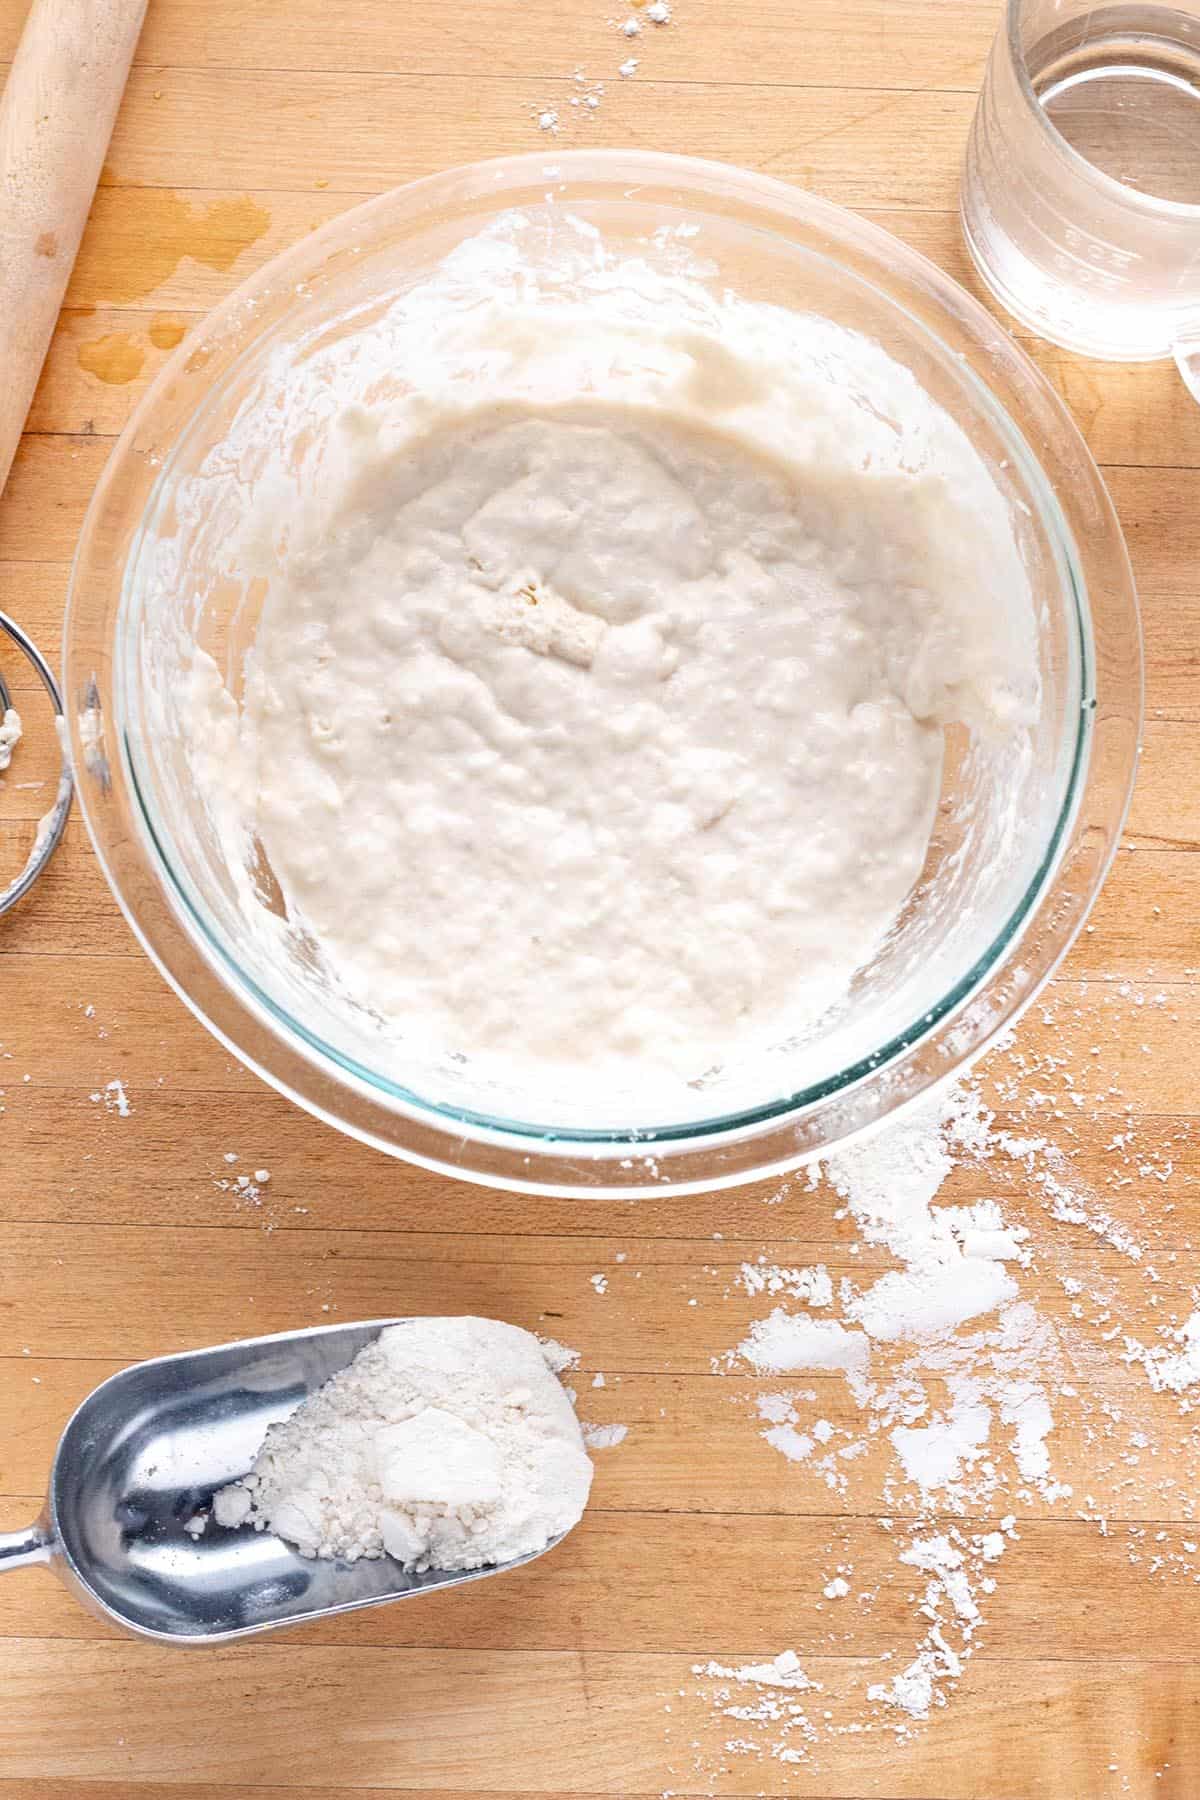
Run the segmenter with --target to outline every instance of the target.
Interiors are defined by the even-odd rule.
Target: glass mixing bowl
[[[613,151],[524,156],[457,169],[410,185],[347,213],[252,277],[180,348],[145,396],[108,463],[87,516],[73,572],[66,627],[67,710],[82,807],[102,866],[138,938],[188,1006],[244,1063],[317,1116],[387,1151],[456,1175],[516,1189],[621,1194],[719,1186],[790,1168],[868,1130],[968,1065],[1036,994],[1079,930],[1116,847],[1133,780],[1141,713],[1141,649],[1135,594],[1124,543],[1100,475],[1062,405],[1000,325],[930,263],[861,219],[769,178],[689,159]],[[565,229],[666,269],[682,250],[709,289],[832,321],[879,344],[962,430],[1002,495],[1033,595],[1041,692],[1039,717],[1018,748],[995,749],[948,731],[941,806],[922,876],[878,954],[819,1032],[694,1083],[668,1117],[647,1116],[635,1097],[612,1116],[590,1117],[558,1092],[480,1076],[463,1057],[382,1056],[377,1022],[334,999],[266,867],[256,870],[256,903],[278,916],[277,935],[248,932],[229,864],[191,773],[180,695],[193,642],[214,654],[234,692],[267,582],[241,578],[221,557],[241,498],[263,474],[237,434],[237,419],[270,402],[268,373],[285,353],[296,370],[332,343],[353,345],[458,245],[514,210],[547,248]],[[202,517],[189,499],[199,472],[223,471],[221,497]],[[563,300],[548,278],[539,305]],[[305,432],[325,429],[318,406]]]

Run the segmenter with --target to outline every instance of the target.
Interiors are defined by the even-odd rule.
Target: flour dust
[[[1027,1528],[1075,1520],[1126,1540],[1128,1563],[1150,1579],[1200,1583],[1200,1545],[1193,1536],[1200,1469],[1200,1299],[1175,1270],[1194,1245],[1173,1227],[1176,1191],[1191,1186],[1186,1126],[1137,1124],[1101,1045],[1074,1041],[1091,1033],[1117,1043],[1144,1008],[1170,1010],[1166,993],[1111,981],[1073,1007],[1068,986],[1040,1019],[1068,1049],[1032,1052],[1026,1039],[1004,1045],[979,1079],[960,1083],[886,1130],[790,1180],[768,1200],[804,1197],[808,1235],[836,1240],[834,1265],[789,1266],[766,1250],[742,1262],[722,1298],[751,1316],[713,1368],[739,1380],[736,1404],[819,1509],[828,1495],[828,1554],[809,1568],[798,1557],[779,1586],[779,1650],[766,1661],[695,1664],[695,1690],[722,1733],[720,1766],[693,1749],[687,1774],[714,1781],[735,1757],[820,1765],[822,1750],[846,1735],[885,1732],[909,1740],[954,1699]],[[910,1623],[872,1657],[857,1646],[881,1639],[875,1621],[907,1616]]]
[[[608,31],[612,34],[614,71],[599,79],[590,78],[578,63],[560,96],[532,107],[532,119],[538,130],[554,138],[573,127],[585,125],[599,111],[614,72],[619,84],[635,79],[645,59],[645,49],[652,46],[653,38],[674,21],[671,0],[650,0],[650,4],[635,0],[632,6],[606,19]]]

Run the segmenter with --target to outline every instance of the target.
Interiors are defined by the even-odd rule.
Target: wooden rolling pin
[[[0,492],[5,485],[72,270],[146,10],[147,0],[33,0],[0,105]]]

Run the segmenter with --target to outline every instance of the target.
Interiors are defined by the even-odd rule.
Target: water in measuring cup
[[[1140,5],[1095,11],[1046,36],[1026,53],[1027,70],[1041,105],[1064,140],[1092,166],[1124,185],[1156,198],[1186,205],[1200,205],[1200,21],[1169,7]]]
[[[1089,6],[1081,0],[1023,0],[1019,16],[1020,62],[1015,61],[1013,40],[1002,32],[994,49],[969,142],[961,200],[965,235],[981,276],[1007,310],[1039,335],[1086,355],[1133,361],[1166,357],[1195,338],[1200,311],[1200,3],[1188,0],[1188,8],[1147,3]]]

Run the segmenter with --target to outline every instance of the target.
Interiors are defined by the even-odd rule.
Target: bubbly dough
[[[246,728],[255,753],[257,830],[284,891],[349,991],[386,1018],[411,1022],[449,1050],[561,1061],[635,1059],[699,1074],[752,1037],[803,1027],[839,993],[888,928],[920,870],[939,788],[942,738],[929,694],[944,692],[944,622],[927,594],[894,577],[893,492],[884,490],[878,518],[867,481],[851,539],[830,546],[817,535],[818,502],[737,445],[664,417],[597,411],[471,419],[396,453],[379,452],[365,418],[357,467],[321,545],[293,562],[289,584],[274,589],[259,627],[246,694]]]
[[[684,1121],[793,1090],[874,1053],[975,962],[972,882],[938,860],[938,882],[959,901],[904,913],[931,839],[947,727],[956,727],[954,795],[990,795],[978,830],[1007,865],[1038,682],[1030,586],[1009,504],[985,458],[913,373],[868,337],[825,317],[713,290],[700,245],[656,247],[650,260],[612,250],[586,222],[508,214],[382,307],[274,351],[223,440],[181,490],[152,565],[167,624],[144,638],[166,739],[187,746],[177,809],[201,868],[219,845],[216,902],[231,953],[276,1005],[369,1077],[477,1114],[586,1127]]]

